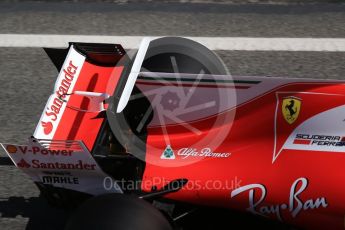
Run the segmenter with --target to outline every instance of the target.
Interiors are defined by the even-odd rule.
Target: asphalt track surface
[[[122,4],[100,3],[45,3],[39,2],[31,3],[25,2],[12,4],[8,3],[0,3],[0,34],[56,34],[109,35],[140,35],[158,36],[167,35],[227,37],[282,37],[345,38],[345,4],[267,5],[245,4],[241,5],[227,4],[216,4],[142,3]],[[0,143],[24,143],[33,132],[47,98],[51,91],[57,72],[41,48],[0,48]],[[345,52],[283,52],[223,51],[217,51],[233,75],[251,75],[345,79]],[[12,166],[4,165],[1,159],[0,164],[0,229],[61,229],[68,215],[61,210],[52,208],[39,196],[39,192],[28,177]],[[196,229],[199,221],[204,230],[207,225],[205,219],[212,223],[208,229],[215,227],[214,223],[225,223],[228,227],[217,229],[227,229],[238,226],[283,229],[290,228],[280,224],[232,213],[209,216],[204,212],[190,221],[188,229]],[[4,151],[0,149],[0,155],[4,155]]]

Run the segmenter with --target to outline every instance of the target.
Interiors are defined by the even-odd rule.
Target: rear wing
[[[79,140],[83,142],[90,152],[95,143],[98,133],[105,118],[100,113],[104,108],[103,101],[113,94],[125,66],[117,65],[120,60],[126,54],[121,45],[107,44],[77,43],[70,43],[70,46],[63,62],[61,61],[63,52],[55,52],[56,56],[54,56],[54,50],[47,50],[49,55],[54,63],[60,71],[56,80],[52,95],[49,97],[43,112],[34,132],[34,137],[38,139],[59,140]]]
[[[81,192],[96,195],[107,193],[122,193],[121,187],[104,188],[104,180],[113,180],[101,168],[91,154],[92,150],[105,119],[103,112],[107,106],[104,102],[114,93],[125,66],[120,64],[126,54],[124,50],[120,45],[110,44],[70,43],[69,49],[45,49],[48,55],[52,60],[59,72],[53,91],[48,100],[33,135],[26,145],[6,144],[1,144],[7,154],[18,168],[27,174],[37,183],[46,186],[52,186]]]

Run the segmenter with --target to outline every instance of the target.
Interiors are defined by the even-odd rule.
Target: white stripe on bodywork
[[[276,141],[277,133],[276,128],[276,124],[278,107],[279,103],[277,101],[277,106],[275,116],[275,139],[272,163],[274,163],[280,155],[284,149],[295,150],[315,151],[328,152],[332,152],[345,153],[345,146],[339,146],[317,145],[309,145],[293,144],[297,134],[315,135],[334,136],[338,136],[342,137],[345,136],[345,122],[341,115],[345,113],[345,105],[339,106],[320,113],[308,119],[294,129],[280,149],[275,148],[277,144]],[[345,100],[345,95],[329,94],[322,94],[328,96],[342,96]],[[277,92],[277,100],[279,99]]]
[[[296,134],[324,135],[327,136],[338,136],[343,137],[345,134],[345,124],[344,119],[342,115],[345,114],[345,105],[340,106],[321,113],[307,120],[297,127],[291,134],[283,146],[283,149],[301,150],[316,151],[341,152],[345,153],[345,146],[311,145],[307,145],[293,144]]]

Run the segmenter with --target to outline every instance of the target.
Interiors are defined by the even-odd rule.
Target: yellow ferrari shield
[[[282,113],[285,120],[290,124],[294,123],[297,119],[299,115],[301,107],[301,99],[294,97],[290,96],[292,97],[287,97],[283,99],[282,104]]]

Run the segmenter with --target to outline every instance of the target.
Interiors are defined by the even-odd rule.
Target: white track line
[[[213,50],[232,50],[255,51],[317,51],[340,52],[345,52],[345,38],[271,38],[237,37],[187,37],[203,44]],[[0,47],[66,47],[69,42],[84,42],[107,43],[115,43],[122,44],[126,49],[138,48],[138,47],[143,36],[109,36],[87,35],[58,35],[36,34],[0,34]]]

